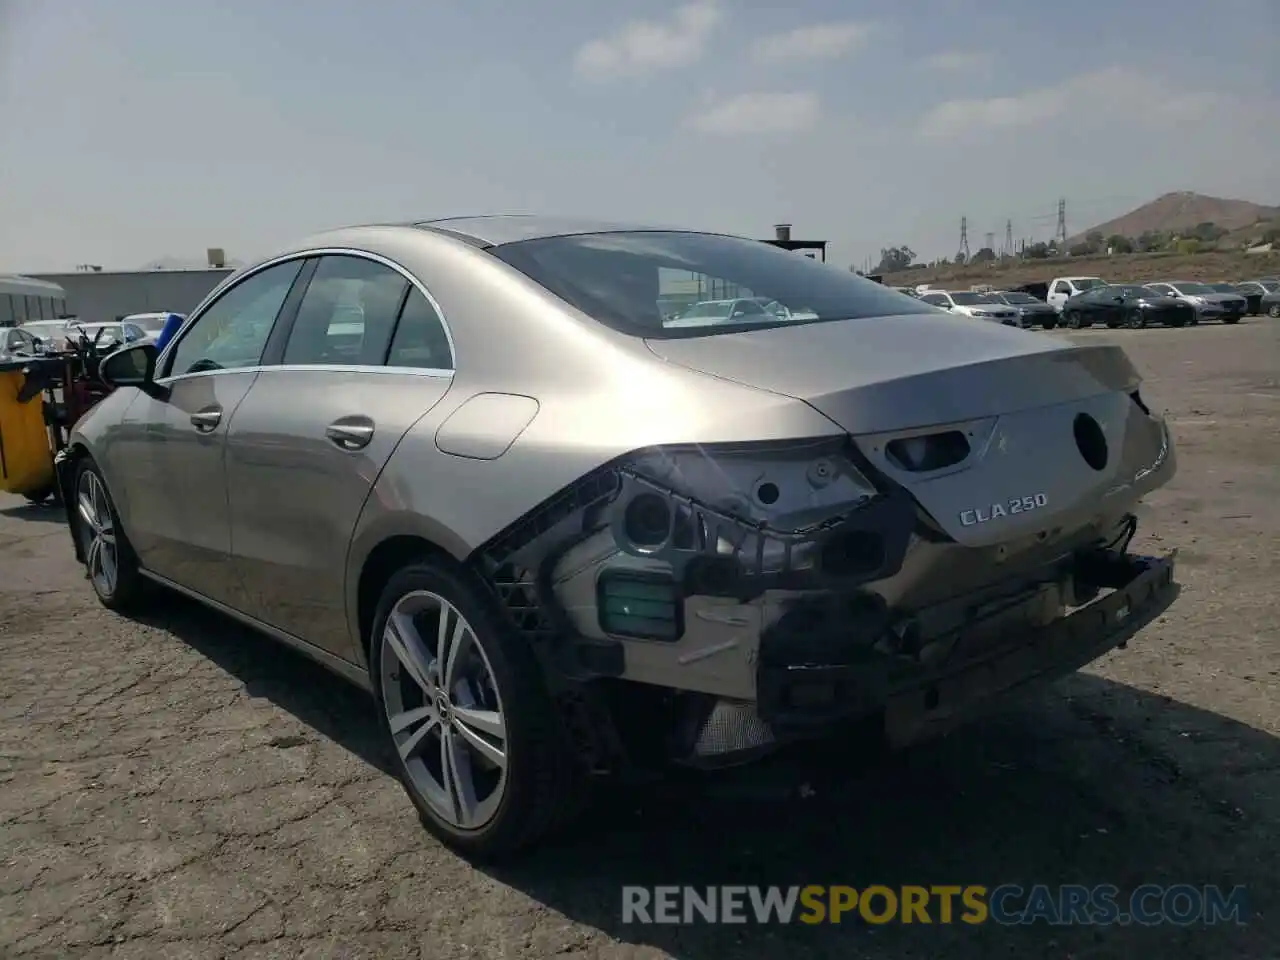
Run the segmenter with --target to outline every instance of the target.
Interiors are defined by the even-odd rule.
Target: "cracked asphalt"
[[[931,956],[1117,958],[1147,950],[1151,956],[1261,958],[1280,957],[1277,826],[1280,815],[1280,644],[1275,593],[1280,576],[1280,323],[1254,318],[1237,327],[1078,333],[1072,339],[1122,341],[1148,378],[1147,400],[1170,415],[1179,446],[1180,474],[1143,509],[1140,546],[1179,549],[1182,595],[1172,610],[1123,650],[1040,694],[947,739],[892,756],[867,756],[848,744],[823,744],[753,768],[606,796],[579,828],[516,865],[478,870],[445,850],[423,831],[386,767],[369,700],[308,661],[176,597],[145,620],[127,620],[99,608],[74,561],[59,512],[0,495],[0,956],[169,960],[235,958],[675,957],[693,960]],[[1089,927],[843,924],[823,927],[638,926],[621,923],[621,884],[997,884],[1001,883],[1244,884],[1249,894],[1246,926]]]

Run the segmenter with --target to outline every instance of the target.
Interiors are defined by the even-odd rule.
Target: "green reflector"
[[[678,639],[682,631],[680,600],[673,581],[656,579],[653,575],[631,575],[619,573],[605,573],[598,582],[598,615],[601,628],[608,634],[669,641]]]

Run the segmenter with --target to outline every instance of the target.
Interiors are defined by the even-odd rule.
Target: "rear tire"
[[[83,553],[86,574],[100,602],[108,609],[122,611],[135,607],[146,595],[146,582],[140,573],[137,557],[127,539],[100,469],[92,459],[86,456],[79,461],[73,486],[74,498],[65,509],[75,511],[74,529]]]
[[[1055,316],[1045,316],[1042,321],[1042,326],[1045,331],[1052,330],[1058,325],[1058,318]]]
[[[1272,318],[1280,319],[1280,304],[1271,304],[1268,308],[1267,315]]]
[[[515,853],[550,834],[581,809],[584,785],[559,716],[542,680],[540,666],[525,641],[513,632],[496,602],[473,576],[445,561],[426,558],[403,567],[387,583],[376,611],[370,643],[370,672],[381,722],[399,778],[425,827],[444,844],[475,859],[496,860]]]
[[[1083,322],[1082,315],[1077,311],[1067,311],[1064,315],[1067,326],[1071,329],[1081,329]]]
[[[1130,311],[1126,316],[1125,321],[1126,328],[1131,329],[1142,329],[1146,324],[1145,314],[1140,310],[1135,309]]]

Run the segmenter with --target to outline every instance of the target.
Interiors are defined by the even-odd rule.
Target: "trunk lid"
[[[803,400],[845,429],[876,468],[906,488],[953,540],[968,546],[992,546],[1055,531],[1076,531],[1119,507],[1116,492],[1131,490],[1121,481],[1139,470],[1132,458],[1155,460],[1160,429],[1128,396],[1140,380],[1122,349],[1109,345],[1077,345],[1017,328],[941,314],[813,324],[688,339],[649,341],[650,350],[672,363]],[[892,451],[938,443],[954,451],[936,460],[907,464]]]
[[[1054,337],[1022,329],[939,313],[807,324],[693,338],[648,340],[648,348],[662,359],[710,375],[804,400],[851,434],[879,433],[979,419],[1131,389],[1140,380],[1122,349],[1111,345],[1073,345]]]

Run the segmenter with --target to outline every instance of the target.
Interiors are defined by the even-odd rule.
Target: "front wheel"
[[[1045,316],[1042,321],[1042,326],[1044,330],[1053,330],[1058,324],[1058,318],[1056,316]]]
[[[1269,305],[1267,315],[1272,318],[1276,318],[1280,319],[1280,303]]]
[[[1066,324],[1070,329],[1081,329],[1083,321],[1081,313],[1075,310],[1066,312],[1065,316]]]
[[[1131,311],[1126,315],[1125,322],[1125,326],[1129,329],[1142,329],[1145,325],[1145,316],[1142,311],[1137,309]]]
[[[371,642],[370,670],[384,732],[391,742],[398,776],[427,829],[452,849],[480,858],[491,859],[513,853],[551,832],[573,813],[582,793],[568,742],[531,650],[507,625],[498,606],[468,574],[442,561],[428,559],[405,566],[391,578],[381,597]]]

